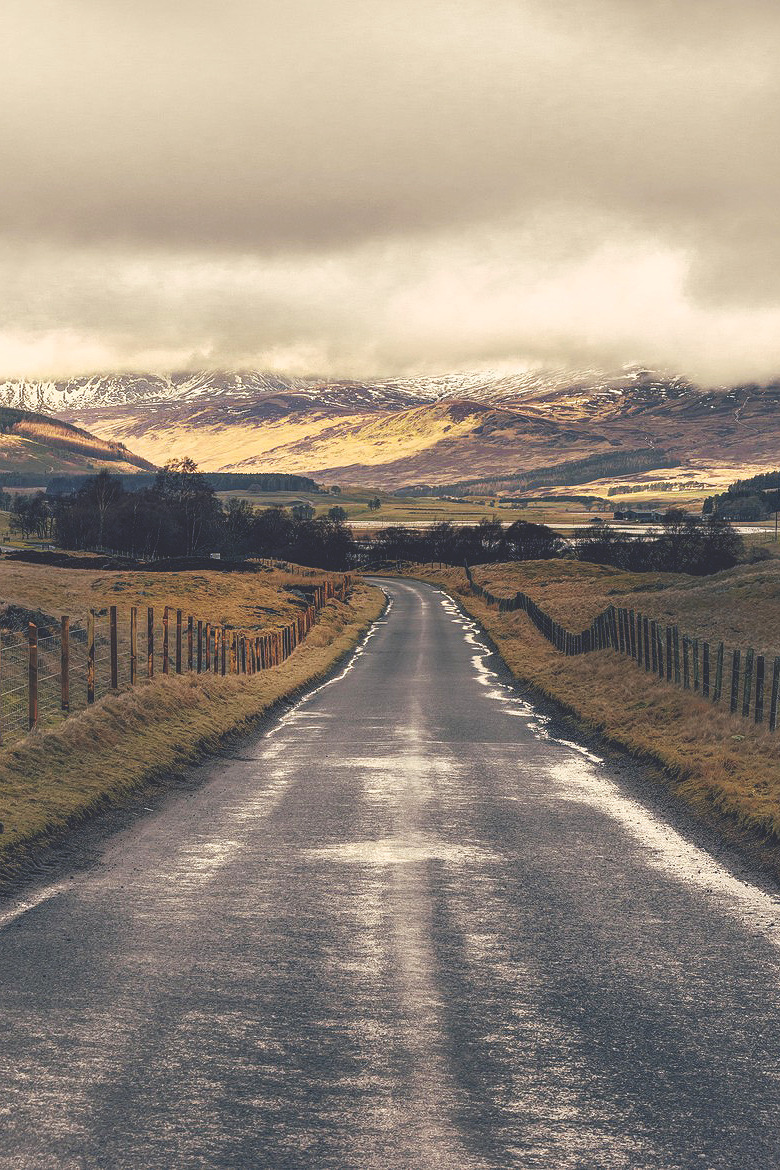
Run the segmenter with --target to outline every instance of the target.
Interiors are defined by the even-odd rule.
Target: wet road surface
[[[636,800],[610,765],[553,736],[546,722],[500,683],[472,626],[447,597],[422,584],[387,582],[393,605],[346,672],[297,706],[275,730],[209,766],[205,782],[108,840],[99,865],[0,908],[0,1165],[16,1170],[250,1168],[266,1170],[507,1170],[511,1168],[766,1168],[780,1166],[780,902],[728,871]]]

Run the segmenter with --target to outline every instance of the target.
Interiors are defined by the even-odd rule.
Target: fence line
[[[610,606],[594,618],[589,627],[574,633],[555,620],[522,591],[508,597],[497,597],[474,580],[467,564],[464,569],[472,592],[501,612],[521,611],[526,613],[538,631],[558,650],[567,656],[577,656],[600,650],[612,650],[629,659],[647,673],[696,693],[718,705],[722,697],[726,651],[723,641],[714,644],[681,632],[677,624],[662,626],[658,620],[629,608]],[[729,703],[730,712],[761,725],[765,722],[768,661],[765,655],[756,655],[753,648],[748,648],[743,658],[740,647],[731,652]],[[777,730],[780,699],[780,655],[772,658],[767,722],[771,732]]]
[[[50,632],[29,622],[26,636],[3,635],[0,639],[0,745],[19,739],[44,722],[51,723],[92,705],[105,695],[154,677],[157,665],[163,675],[197,673],[250,675],[282,664],[305,638],[329,599],[345,600],[353,586],[350,573],[338,579],[296,586],[304,604],[293,620],[269,630],[233,630],[221,624],[185,615],[182,610],[165,606],[159,620],[152,605],[139,615],[139,606],[131,607],[128,619],[121,623],[116,605],[101,613],[91,610],[84,625],[65,614]],[[186,659],[183,641],[187,636]]]

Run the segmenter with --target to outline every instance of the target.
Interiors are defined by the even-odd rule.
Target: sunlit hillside
[[[0,408],[0,472],[60,474],[73,472],[106,469],[117,472],[130,472],[153,469],[153,464],[134,454],[121,443],[112,439],[103,439],[72,425],[46,416],[9,408]]]
[[[304,472],[326,483],[362,483],[389,490],[413,484],[445,485],[545,468],[610,452],[663,452],[665,470],[689,480],[731,482],[745,466],[756,472],[776,466],[780,417],[780,384],[705,389],[672,376],[632,368],[613,378],[541,378],[519,385],[499,379],[487,385],[460,385],[339,383],[319,386],[267,386],[246,376],[193,379],[182,384],[151,385],[106,378],[98,386],[74,384],[57,391],[62,401],[61,416],[107,439],[120,441],[158,465],[173,456],[191,455],[206,470]],[[8,385],[4,394],[19,397],[20,388]]]

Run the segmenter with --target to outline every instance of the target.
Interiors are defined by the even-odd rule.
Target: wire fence
[[[57,629],[29,623],[26,636],[10,633],[0,635],[0,744],[13,744],[37,728],[52,728],[73,713],[89,707],[107,695],[132,687],[159,675],[197,673],[251,675],[283,663],[307,635],[324,605],[332,598],[346,599],[352,587],[350,574],[300,587],[300,611],[292,620],[270,629],[241,630],[207,621],[167,606],[163,609],[133,607],[121,615],[116,607],[90,612],[86,621],[71,622],[70,616],[63,616]]]
[[[522,592],[506,597],[497,597],[474,580],[470,569],[466,565],[466,575],[472,592],[501,612],[524,611],[542,636],[566,656],[578,656],[601,650],[611,650],[631,661],[647,674],[694,692],[715,704],[728,701],[730,711],[759,726],[767,724],[771,732],[776,731],[780,714],[780,655],[756,654],[754,648],[727,647],[723,641],[710,642],[685,634],[677,624],[667,625],[648,615],[612,605],[594,618],[590,626],[581,631],[570,631],[538,606],[528,595]]]

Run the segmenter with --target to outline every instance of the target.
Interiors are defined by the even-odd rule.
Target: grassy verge
[[[155,572],[140,570],[100,570],[44,566],[4,560],[0,565],[0,597],[4,605],[19,606],[53,615],[70,614],[74,619],[84,619],[91,608],[103,613],[109,605],[117,605],[124,620],[131,606],[153,606],[161,612],[165,604],[211,622],[242,629],[267,628],[288,621],[301,611],[296,597],[285,590],[298,588],[308,581],[293,573],[257,566],[244,572],[194,571]],[[316,580],[341,579],[341,575],[317,570]],[[3,614],[0,608],[0,627]]]
[[[132,690],[111,695],[90,710],[71,717],[54,731],[34,735],[0,755],[0,817],[4,830],[0,839],[0,873],[8,873],[33,844],[48,840],[146,784],[181,772],[184,767],[207,751],[216,750],[227,735],[247,730],[275,705],[328,674],[356,643],[382,610],[385,601],[379,590],[358,584],[347,603],[328,601],[307,639],[283,665],[251,677],[191,675],[155,679]]]
[[[609,650],[577,658],[565,658],[540,636],[523,613],[498,613],[470,593],[462,570],[422,570],[414,575],[445,587],[488,632],[514,676],[565,707],[582,724],[640,758],[658,763],[680,797],[695,811],[733,839],[758,839],[767,846],[761,858],[776,874],[780,872],[780,735],[744,722],[698,696],[650,676]],[[620,605],[624,590],[642,585],[644,594],[651,581],[634,581],[634,576],[566,562],[537,562],[524,565],[485,566],[475,570],[475,578],[499,595],[523,590],[571,628],[576,628],[611,601]],[[759,643],[760,610],[770,608],[777,584],[776,576],[760,586],[756,575],[738,569],[703,582],[677,576],[654,584],[668,586],[669,596],[662,603],[654,592],[645,595],[672,609],[672,598],[687,597],[686,619],[694,620],[692,597],[699,596],[701,629],[719,618],[711,609],[713,598],[723,597],[736,633]],[[739,615],[739,599],[747,587],[753,596],[758,615],[749,609]]]
[[[722,639],[728,646],[751,647],[771,657],[780,652],[780,559],[737,566],[733,569],[703,578],[671,573],[629,573],[611,567],[563,560],[480,566],[475,572],[475,579],[497,596],[509,596],[521,588],[550,614],[569,628],[583,628],[610,604],[636,609],[666,624],[678,624],[685,633],[716,643]]]

